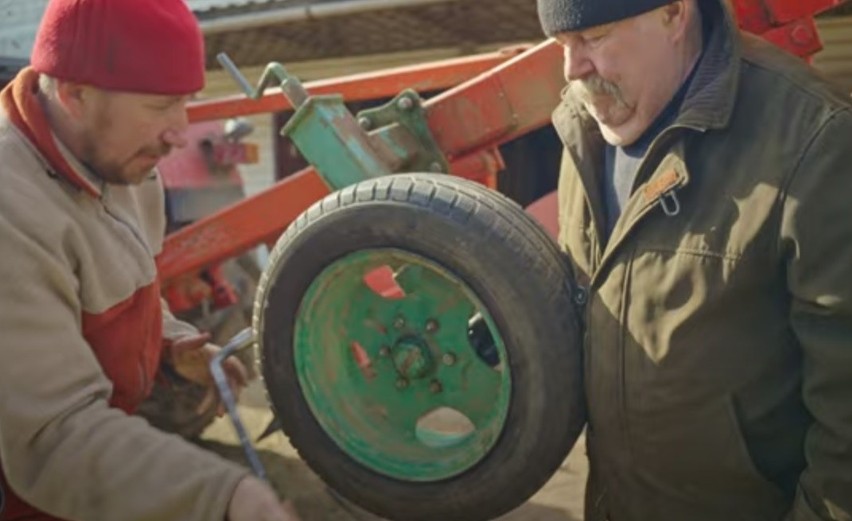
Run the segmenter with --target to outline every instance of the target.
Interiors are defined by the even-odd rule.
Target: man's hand
[[[273,490],[262,481],[254,477],[250,476],[243,479],[237,486],[228,507],[227,521],[300,521],[298,515],[290,502],[281,502]]]
[[[197,335],[184,337],[171,341],[167,352],[168,362],[179,375],[187,380],[207,388],[207,393],[196,411],[200,414],[214,406],[218,407],[217,413],[220,417],[226,412],[222,403],[210,370],[210,363],[221,348],[209,342],[210,336],[207,332]],[[237,358],[232,356],[223,361],[223,369],[235,398],[239,397],[240,392],[247,384],[247,371],[243,364]]]

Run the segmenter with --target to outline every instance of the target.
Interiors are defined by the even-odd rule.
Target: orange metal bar
[[[841,4],[846,0],[762,0],[765,10],[769,15],[774,25],[781,25],[805,18],[812,18],[817,15]]]
[[[448,157],[454,172],[472,177],[478,171],[488,172],[495,157],[488,158],[489,150],[547,124],[564,87],[561,49],[555,41],[548,40],[517,55],[497,53],[306,84],[310,94],[338,93],[348,100],[362,100],[393,96],[408,87],[423,91],[440,89],[465,81],[425,102],[427,122],[440,150]],[[159,263],[164,281],[225,259],[276,237],[302,212],[329,191],[318,174],[310,168],[254,196],[169,236]],[[256,101],[237,96],[232,98],[195,103],[190,109],[190,120],[197,121],[276,111],[289,108],[287,101],[277,90]],[[759,10],[746,8],[766,0],[740,0],[740,24],[745,29],[763,32],[779,24],[760,19]],[[839,0],[807,0],[820,9]],[[777,4],[795,0],[769,0]],[[793,38],[803,35],[801,28]]]
[[[526,50],[525,45],[499,51],[471,56],[438,61],[417,65],[386,69],[379,71],[305,83],[305,87],[311,95],[339,94],[347,101],[359,101],[393,97],[408,88],[421,92],[440,90],[455,86],[510,59]],[[253,100],[241,95],[191,102],[188,107],[189,122],[224,119],[232,117],[275,112],[292,109],[290,102],[282,95],[279,88],[270,89],[259,100]]]
[[[181,276],[238,255],[260,244],[274,242],[294,220],[312,204],[331,192],[314,167],[309,167],[278,182],[269,188],[175,232],[166,237],[162,254],[158,258],[158,268],[164,288],[173,283]],[[475,179],[489,186],[493,183],[493,172],[495,168],[502,168],[502,158],[497,150],[485,150],[480,153],[465,157],[450,165],[452,171],[458,175]]]
[[[239,254],[281,233],[296,217],[313,203],[328,194],[329,190],[315,170],[309,168],[280,181],[267,190],[241,201],[172,234],[166,238],[162,254],[158,257],[158,266],[162,282],[166,285],[180,275],[192,272],[208,265],[223,261]]]
[[[816,29],[814,17],[819,14],[843,3],[848,0],[737,0],[734,4],[734,10],[738,23],[743,30],[756,34],[800,57],[807,58],[821,50],[822,44]]]
[[[552,112],[558,103],[565,83],[562,67],[562,48],[553,40],[547,40],[518,56],[467,82],[430,99],[425,104],[429,126],[440,148],[450,159],[486,147],[496,147],[549,123]],[[801,16],[805,13],[812,15],[842,3],[847,0],[740,0],[736,6],[740,25],[745,30],[763,33],[771,41],[800,56],[807,56],[819,49],[820,44],[812,16]],[[773,8],[771,12],[784,15],[786,19],[797,15],[795,21],[782,23],[778,19],[765,19],[767,7]]]
[[[819,37],[817,27],[814,18],[810,17],[806,17],[794,21],[779,27],[768,30],[760,34],[761,37],[774,44],[802,58],[810,58],[822,49],[822,43]]]
[[[560,98],[560,93],[565,84],[562,68],[562,50],[554,40],[547,40],[516,57],[469,81],[430,99],[424,104],[427,114],[428,124],[440,148],[450,160],[482,148],[493,148],[547,124]]]

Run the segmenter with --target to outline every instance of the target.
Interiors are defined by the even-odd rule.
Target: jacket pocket
[[[635,474],[633,485],[619,487],[619,494],[630,494],[634,505],[649,509],[643,518],[704,520],[717,519],[749,521],[779,521],[789,509],[790,503],[775,485],[758,472],[748,453],[728,396],[721,395],[713,399],[687,404],[675,410],[654,412],[631,417],[630,444],[634,458],[630,466],[621,469],[623,473]]]
[[[735,407],[733,398],[729,395],[725,401],[731,433],[731,439],[735,444],[735,449],[737,450],[741,466],[745,473],[752,477],[755,481],[765,486],[771,495],[776,496],[777,500],[782,503],[786,500],[782,491],[775,483],[770,480],[758,469],[750,452],[743,431],[741,423]]]

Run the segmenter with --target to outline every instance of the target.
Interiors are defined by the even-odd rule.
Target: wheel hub
[[[346,453],[372,470],[397,479],[424,481],[444,479],[464,473],[489,453],[498,439],[508,414],[512,379],[508,365],[488,365],[474,349],[469,334],[471,317],[480,316],[490,322],[487,310],[462,280],[429,259],[393,248],[356,251],[326,267],[315,279],[303,298],[296,326],[294,358],[296,372],[311,411],[325,431]],[[507,359],[502,337],[493,335],[500,360]],[[492,320],[488,330],[495,331]]]
[[[428,348],[422,340],[416,337],[409,336],[399,340],[392,350],[392,354],[395,367],[401,376],[408,379],[419,379],[424,377],[431,372],[434,367],[433,359]]]

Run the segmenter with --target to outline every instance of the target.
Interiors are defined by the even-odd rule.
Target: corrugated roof
[[[197,14],[203,15],[213,11],[233,11],[240,12],[244,10],[262,9],[267,7],[292,5],[297,6],[333,2],[348,1],[346,0],[186,0],[191,9]]]
[[[189,7],[196,12],[202,12],[214,9],[241,7],[250,4],[263,4],[275,2],[277,0],[187,0]]]
[[[363,56],[439,48],[465,49],[473,47],[516,42],[537,42],[544,39],[536,12],[536,2],[529,0],[500,0],[491,2],[469,1],[422,3],[376,11],[301,20],[243,30],[224,31],[208,34],[206,40],[209,68],[220,68],[215,56],[220,52],[225,52],[241,67],[260,65],[273,61],[288,63],[344,57]]]

